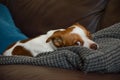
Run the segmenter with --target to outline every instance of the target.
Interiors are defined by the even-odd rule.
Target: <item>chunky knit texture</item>
[[[98,50],[92,50],[79,46],[73,47],[73,46],[61,48],[53,52],[44,53],[40,53],[37,57],[33,57],[19,56],[0,56],[0,63],[1,65],[10,64],[25,64],[41,66],[45,66],[61,68],[68,69],[77,70],[81,70],[87,72],[100,72],[107,73],[116,72],[114,73],[120,72],[120,23],[113,25],[108,28],[104,29],[93,34],[94,40],[94,41],[98,43],[100,47]]]

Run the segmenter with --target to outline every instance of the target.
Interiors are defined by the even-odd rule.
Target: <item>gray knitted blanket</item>
[[[41,66],[45,66],[61,68],[68,69],[77,70],[81,70],[87,72],[102,72],[107,73],[116,72],[114,73],[120,72],[120,23],[113,25],[108,28],[104,29],[93,34],[94,40],[94,41],[98,43],[100,47],[98,50],[91,50],[84,47],[79,46],[73,47],[73,46],[61,48],[53,52],[43,53],[42,53],[36,57],[17,56],[0,56],[0,65],[15,64],[25,64]]]

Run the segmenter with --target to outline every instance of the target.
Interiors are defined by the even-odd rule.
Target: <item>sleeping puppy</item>
[[[86,27],[81,26],[81,25],[77,23],[71,26],[66,29],[62,29],[52,30],[48,31],[46,34],[42,35],[39,36],[31,39],[23,40],[17,42],[8,47],[3,54],[3,55],[8,56],[16,55],[31,56],[35,57],[36,56],[41,53],[53,51],[57,49],[57,48],[71,46],[81,46],[86,47],[90,49],[96,50],[98,48],[98,44],[96,44],[93,40],[92,42],[92,37],[89,31],[84,28]]]

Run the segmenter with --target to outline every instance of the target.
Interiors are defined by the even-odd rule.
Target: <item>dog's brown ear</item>
[[[62,38],[58,37],[53,36],[55,37],[52,36],[50,37],[46,40],[46,43],[52,41],[53,44],[57,47],[61,47],[63,45],[63,41]]]
[[[63,40],[62,39],[58,37],[59,38],[55,38],[52,40],[54,45],[57,47],[62,47],[63,45]]]

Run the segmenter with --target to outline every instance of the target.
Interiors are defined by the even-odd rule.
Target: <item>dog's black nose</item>
[[[98,50],[98,45],[94,43],[90,45],[90,49],[96,50],[97,48]]]

